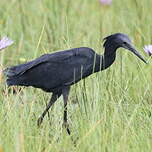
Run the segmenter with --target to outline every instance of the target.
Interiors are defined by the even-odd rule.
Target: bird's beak
[[[129,50],[133,53],[145,63],[147,64],[146,60],[142,57],[138,51],[132,46],[131,45],[129,46],[126,47],[128,48],[124,47]]]

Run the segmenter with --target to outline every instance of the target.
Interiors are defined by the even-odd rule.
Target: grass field
[[[76,1],[67,0],[0,0],[0,36],[7,35],[15,41],[14,45],[4,51],[0,52],[0,67],[4,68],[31,60],[45,53],[82,46],[92,47],[96,52],[103,54],[102,42],[102,38],[113,33],[120,32],[128,34],[139,51],[149,62],[147,66],[128,51],[120,48],[117,52],[117,58],[114,64],[108,69],[93,75],[73,86],[71,90],[68,106],[69,125],[72,133],[70,137],[62,127],[63,113],[63,101],[61,97],[50,112],[50,117],[46,116],[42,125],[39,129],[37,126],[37,119],[43,111],[51,95],[38,89],[30,88],[23,88],[15,87],[17,93],[13,95],[13,90],[7,88],[4,76],[0,75],[0,151],[7,152],[152,152],[152,92],[152,76],[151,59],[143,52],[143,46],[152,43],[152,13],[150,13],[152,2],[151,0],[114,0],[111,6],[107,7],[103,7],[98,0],[78,0]]]

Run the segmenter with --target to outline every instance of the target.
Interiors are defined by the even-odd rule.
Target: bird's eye
[[[123,44],[126,45],[128,43],[124,41]]]

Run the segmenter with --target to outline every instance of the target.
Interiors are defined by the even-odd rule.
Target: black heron
[[[75,48],[68,50],[57,52],[50,54],[46,54],[32,61],[26,63],[11,67],[6,69],[5,72],[7,76],[7,82],[8,86],[18,85],[21,86],[32,86],[36,88],[40,88],[47,92],[52,92],[52,96],[46,108],[38,120],[38,126],[42,123],[44,117],[50,108],[61,95],[63,95],[64,107],[64,117],[63,121],[68,133],[70,134],[70,130],[68,129],[67,118],[67,103],[71,84],[72,85],[92,74],[103,70],[109,67],[114,61],[116,57],[116,50],[121,47],[127,49],[139,57],[142,61],[146,63],[143,57],[136,51],[127,35],[121,33],[117,33],[104,38],[104,42],[103,46],[105,49],[104,54],[102,55],[97,54],[93,49],[85,47]]]

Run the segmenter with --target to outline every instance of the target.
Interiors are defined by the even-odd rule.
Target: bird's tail
[[[19,85],[21,84],[21,77],[18,75],[15,67],[12,67],[8,68],[3,71],[4,75],[6,75],[7,79],[6,78],[6,82],[8,86]]]

